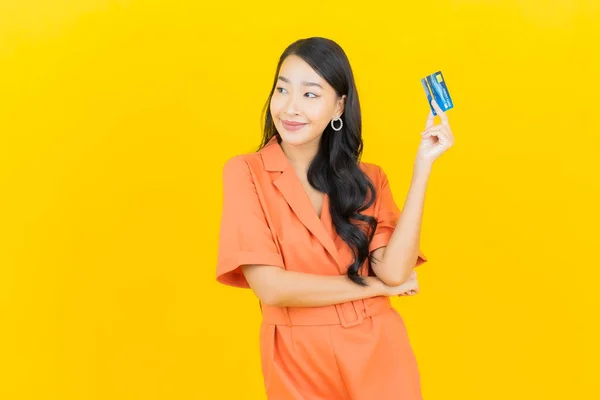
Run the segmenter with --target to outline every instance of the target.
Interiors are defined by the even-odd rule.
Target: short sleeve
[[[243,288],[250,287],[240,267],[246,264],[260,264],[284,267],[283,260],[277,249],[270,229],[267,223],[249,167],[241,155],[228,159],[223,168],[223,203],[218,248],[218,256],[216,272],[216,280],[220,283],[231,286]]]
[[[385,172],[379,166],[379,184],[377,189],[375,211],[378,223],[375,233],[369,247],[369,253],[379,248],[387,245],[398,222],[401,212],[395,201]],[[426,257],[420,249],[419,254],[415,267],[419,266],[427,261]]]

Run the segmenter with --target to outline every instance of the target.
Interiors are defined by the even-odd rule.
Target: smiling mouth
[[[288,131],[292,132],[297,131],[309,124],[306,123],[302,123],[294,122],[292,121],[288,122],[284,120],[281,120],[283,127]]]
[[[294,121],[290,121],[284,120],[282,119],[281,121],[286,124],[292,126],[299,126],[304,125],[307,123],[303,123]]]

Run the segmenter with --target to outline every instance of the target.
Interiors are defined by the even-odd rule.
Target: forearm
[[[408,194],[396,227],[386,246],[381,262],[378,266],[379,271],[378,276],[389,285],[400,285],[408,279],[415,265],[419,255],[421,230],[424,206],[425,194],[431,169],[425,168],[415,168]]]
[[[273,293],[271,304],[278,306],[303,307],[316,307],[342,303],[382,295],[382,283],[375,277],[364,277],[369,286],[360,286],[349,279],[347,275],[328,276],[281,270],[273,281],[272,289]]]

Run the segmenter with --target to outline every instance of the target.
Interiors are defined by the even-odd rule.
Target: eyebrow
[[[315,82],[304,81],[300,82],[305,86],[316,86],[322,89],[324,88],[319,84]],[[290,81],[286,78],[282,76],[279,76],[278,79],[284,81],[282,82],[290,83]]]

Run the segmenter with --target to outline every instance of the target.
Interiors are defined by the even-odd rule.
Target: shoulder
[[[222,172],[224,177],[233,175],[237,175],[246,176],[250,175],[250,167],[256,160],[257,162],[260,157],[259,153],[255,152],[253,153],[239,154],[232,156],[225,161],[222,168]]]
[[[374,163],[364,162],[360,161],[360,167],[376,186],[380,183],[385,176],[382,167]]]
[[[247,168],[247,164],[246,157],[247,155],[243,154],[240,154],[229,157],[224,163],[223,166],[223,171],[239,171]]]
[[[245,175],[248,171],[247,163],[242,155],[236,155],[226,160],[222,168],[222,176],[225,181],[232,180],[236,180]]]

